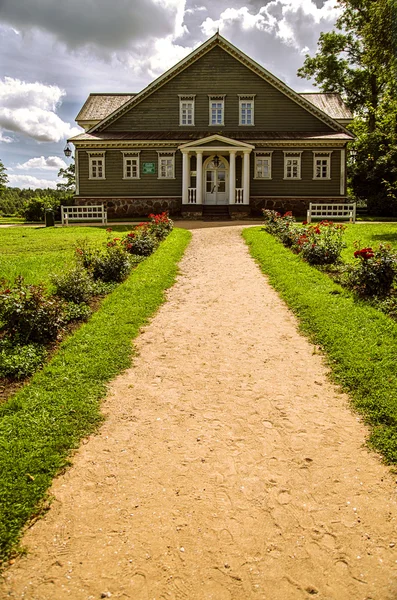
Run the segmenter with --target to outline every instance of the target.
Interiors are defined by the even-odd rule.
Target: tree
[[[311,79],[325,92],[339,92],[355,116],[351,129],[357,137],[352,146],[356,159],[349,164],[349,181],[355,198],[366,200],[370,212],[381,214],[397,214],[397,103],[395,99],[397,91],[397,0],[337,0],[342,12],[336,22],[336,30],[320,35],[317,54],[313,57],[307,55],[304,64],[297,72],[300,77]]]
[[[6,168],[0,159],[0,192],[1,192],[6,189],[6,185],[8,182],[8,177],[6,172]]]
[[[76,182],[75,167],[74,158],[73,161],[66,169],[61,168],[58,173],[58,177],[61,177],[67,181],[57,184],[57,188],[59,191],[66,192],[70,194],[74,194],[76,189]]]

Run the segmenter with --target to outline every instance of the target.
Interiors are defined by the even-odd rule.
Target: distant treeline
[[[61,204],[70,204],[72,201],[72,194],[62,191],[50,188],[40,189],[22,189],[15,187],[6,187],[0,191],[0,216],[26,216],[26,210],[32,203],[33,199],[38,200],[40,204],[51,205],[55,208]]]

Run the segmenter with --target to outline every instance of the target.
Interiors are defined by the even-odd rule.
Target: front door
[[[227,204],[227,191],[226,187],[227,181],[227,169],[226,162],[219,158],[219,162],[212,160],[207,164],[205,171],[205,204]]]

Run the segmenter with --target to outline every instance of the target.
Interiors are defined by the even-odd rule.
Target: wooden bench
[[[93,206],[87,205],[82,206],[61,206],[62,225],[69,225],[69,221],[89,221],[100,220],[103,224],[107,224],[107,211],[105,205],[97,205]]]
[[[307,213],[307,222],[311,223],[312,218],[329,219],[331,220],[340,219],[348,220],[354,224],[356,220],[356,203],[346,203],[342,204],[328,203],[310,203]]]

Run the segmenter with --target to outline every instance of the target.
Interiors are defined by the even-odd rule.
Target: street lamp
[[[69,158],[72,154],[72,150],[69,145],[68,141],[64,149],[64,153],[67,158]]]

